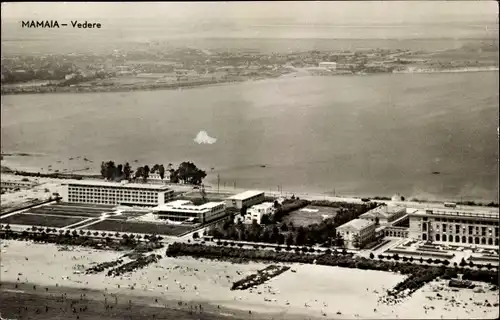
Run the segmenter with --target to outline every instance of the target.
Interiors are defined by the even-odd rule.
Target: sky
[[[304,2],[281,2],[202,2],[196,3],[180,2],[176,3],[160,2],[102,2],[80,3],[58,2],[38,2],[2,3],[2,20],[31,20],[84,19],[112,19],[116,18],[125,19],[160,19],[165,22],[192,21],[228,21],[233,22],[245,19],[286,23],[303,23],[362,24],[379,23],[388,24],[469,22],[477,21],[492,22],[498,21],[498,6],[496,1],[415,1],[325,2],[314,1]]]

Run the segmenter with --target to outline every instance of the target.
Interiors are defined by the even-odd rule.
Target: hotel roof
[[[84,180],[80,181],[74,181],[66,183],[69,187],[69,185],[90,186],[102,187],[125,188],[135,188],[148,189],[160,191],[165,191],[170,189],[168,186],[164,185],[145,184],[131,183],[112,182],[95,180]]]
[[[401,206],[388,205],[390,206],[384,205],[375,208],[361,215],[360,218],[367,218],[365,217],[374,218],[378,217],[383,218],[388,218],[399,212],[404,211],[407,209]]]
[[[412,215],[423,216],[444,216],[452,218],[453,217],[465,217],[480,218],[484,218],[498,220],[499,218],[499,212],[491,210],[480,210],[482,211],[476,210],[476,211],[456,209],[457,208],[447,209],[442,209],[430,208],[428,209],[420,209],[410,214]]]
[[[266,209],[274,206],[274,203],[272,202],[262,202],[264,203],[257,204],[250,207],[250,209]]]
[[[227,198],[227,199],[236,200],[245,200],[258,195],[263,194],[265,193],[262,191],[249,190],[232,196]]]
[[[199,211],[197,212],[208,210],[221,205],[225,205],[225,202],[210,202],[200,205],[194,205],[191,201],[183,200],[173,201],[153,208],[158,211]]]
[[[368,220],[362,219],[354,219],[350,221],[338,227],[337,226],[337,230],[348,229],[354,229],[358,231],[362,230],[369,226],[374,224],[374,222]]]

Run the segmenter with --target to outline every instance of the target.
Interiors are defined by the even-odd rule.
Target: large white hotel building
[[[156,206],[164,204],[173,198],[174,191],[163,185],[155,185],[128,183],[119,183],[99,181],[80,181],[76,182],[71,182],[66,185],[61,194],[63,201],[74,203],[100,204],[119,205],[144,206]]]
[[[477,245],[498,246],[499,242],[499,216],[498,209],[485,210],[484,208],[470,209],[458,209],[431,208],[427,209],[420,209],[409,213],[409,222],[408,237],[413,239],[433,241],[434,242],[461,245]]]

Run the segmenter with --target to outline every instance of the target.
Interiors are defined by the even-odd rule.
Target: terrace
[[[91,225],[86,227],[86,229],[102,231],[111,231],[133,233],[140,233],[149,234],[154,233],[159,235],[176,236],[180,235],[192,229],[192,226],[180,225],[173,225],[163,224],[144,222],[130,222],[119,220],[112,219],[108,219]]]

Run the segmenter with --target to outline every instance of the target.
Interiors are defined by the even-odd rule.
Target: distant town
[[[378,49],[332,52],[315,50],[303,52],[277,53],[263,53],[256,50],[204,50],[189,48],[172,49],[159,42],[153,42],[144,47],[124,50],[117,49],[108,54],[77,53],[69,54],[51,54],[28,56],[2,56],[2,69],[1,74],[2,94],[25,93],[112,91],[171,89],[221,83],[237,82],[289,76],[312,75],[321,76],[409,72],[423,72],[481,70],[498,68],[497,56],[498,44],[486,42],[479,45],[440,52],[428,52],[399,49],[392,50]],[[474,53],[481,52],[479,59]]]

